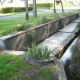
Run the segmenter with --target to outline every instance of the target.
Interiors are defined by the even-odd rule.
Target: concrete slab
[[[16,51],[8,50],[4,50],[0,52],[3,54],[12,54],[17,55],[21,55],[25,54],[25,51]]]
[[[46,39],[38,45],[40,46],[44,46],[43,47],[47,46],[49,48],[53,50],[55,48],[63,42],[65,42],[65,41],[71,34],[72,33],[68,33],[58,32],[56,33],[50,37]]]
[[[69,24],[63,28],[58,31],[70,33],[72,32],[74,33],[78,32],[79,29],[77,29],[77,23],[71,23]]]
[[[74,19],[73,23],[77,23],[80,22],[80,18],[79,18],[75,20]]]

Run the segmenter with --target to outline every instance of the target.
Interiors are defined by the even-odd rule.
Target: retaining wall
[[[71,22],[79,17],[79,16],[78,12],[77,14],[74,14],[70,16],[66,17],[64,17],[60,19],[53,21],[52,21],[42,24],[41,25],[30,28],[25,31],[22,31],[18,32],[15,34],[10,35],[6,36],[0,37],[0,50],[18,50],[16,51],[22,50],[20,51],[26,50],[27,46],[28,46],[32,43],[38,42],[36,43],[38,43],[42,41],[48,37],[56,32],[60,29],[62,28]]]

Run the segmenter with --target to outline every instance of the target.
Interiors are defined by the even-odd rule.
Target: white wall
[[[0,7],[24,7],[25,5],[25,1],[17,0],[13,0],[13,2],[11,3],[9,3],[9,0],[7,0],[1,5],[0,3]]]
[[[9,0],[5,0],[5,2],[1,5],[0,3],[0,7],[25,7],[25,0],[13,0],[13,3],[9,3]],[[37,3],[44,3],[47,2],[45,3],[52,2],[53,4],[54,0],[36,0]],[[32,0],[28,0],[29,3],[32,3],[34,1]],[[4,0],[0,0],[2,1]],[[62,0],[64,1],[66,0]]]

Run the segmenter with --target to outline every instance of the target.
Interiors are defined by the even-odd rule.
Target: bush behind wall
[[[45,8],[49,9],[55,5],[52,3],[37,3],[36,6],[38,8]],[[29,4],[30,7],[33,7],[33,4]]]

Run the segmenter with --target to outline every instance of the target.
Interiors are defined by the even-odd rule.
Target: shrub
[[[38,3],[36,4],[37,8],[49,8],[55,5],[52,3]],[[34,4],[29,4],[30,7],[34,6],[32,5]]]
[[[40,47],[33,44],[32,45],[31,49],[29,46],[26,53],[26,56],[32,59],[40,60],[49,59],[50,59],[51,56],[50,56],[52,52],[52,51],[47,48],[49,47]]]
[[[69,7],[73,5],[70,3],[63,3],[64,8],[65,7]],[[61,5],[60,4],[60,6],[61,6]]]
[[[53,19],[48,18],[50,17],[45,16],[43,17],[42,18],[41,23],[45,23]]]
[[[5,8],[0,8],[0,13],[8,13],[15,12],[19,12],[26,11],[26,8],[24,7],[7,7]],[[28,10],[31,11],[32,11],[32,7],[28,7]]]
[[[9,8],[0,8],[0,13],[11,13],[12,9],[11,7]]]

